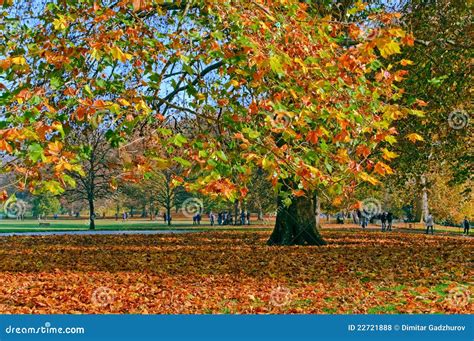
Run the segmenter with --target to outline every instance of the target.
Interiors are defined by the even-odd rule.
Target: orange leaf
[[[307,141],[313,144],[316,144],[318,142],[319,136],[318,138],[318,133],[315,131],[311,131],[307,133],[306,141]]]

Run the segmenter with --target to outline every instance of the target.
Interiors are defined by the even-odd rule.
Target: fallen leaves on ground
[[[431,236],[415,234],[350,231],[322,231],[328,245],[323,247],[269,247],[264,244],[270,232],[227,232],[221,231],[172,235],[89,235],[32,237],[20,236],[0,238],[0,313],[136,313],[140,314],[269,313],[473,313],[474,307],[471,295],[473,287],[472,279],[473,271],[470,257],[474,248],[473,239],[465,237]]]

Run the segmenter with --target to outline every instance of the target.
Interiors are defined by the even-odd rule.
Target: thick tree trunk
[[[310,197],[299,197],[293,198],[290,206],[288,208],[283,204],[281,196],[278,199],[278,210],[274,229],[267,243],[269,245],[326,245],[317,228],[313,203]]]

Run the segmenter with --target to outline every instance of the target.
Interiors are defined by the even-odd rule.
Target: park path
[[[35,232],[16,232],[0,233],[0,237],[17,236],[42,236],[65,235],[142,235],[165,234],[180,234],[185,233],[198,232],[199,231],[185,230],[132,230],[124,231],[112,230],[108,231],[104,230],[96,231],[84,230],[86,231],[57,231]]]
[[[93,231],[89,230],[75,231],[52,231],[34,232],[30,231],[26,232],[10,232],[0,233],[0,237],[19,236],[43,236],[66,235],[144,235],[167,234],[180,234],[196,232],[203,232],[202,228],[205,228],[205,231],[215,231],[226,230],[226,227],[230,227],[237,230],[245,231],[249,227],[253,229],[258,229],[267,230],[272,228],[268,225],[253,225],[244,227],[234,226],[216,226],[212,228],[210,225],[203,224],[198,226],[189,226],[189,228],[183,229],[157,230],[97,230]],[[356,231],[382,232],[380,226],[372,224],[363,229],[359,225],[351,224],[322,224],[322,230]],[[402,233],[425,234],[425,230],[417,228],[408,228],[404,226],[398,226],[394,225],[392,231],[385,231],[384,233],[398,232]],[[472,235],[467,236],[454,232],[443,230],[436,231],[436,227],[433,235],[469,238],[473,238]]]
[[[345,231],[343,230],[358,231],[380,232],[387,233],[396,232],[405,233],[420,234],[424,234],[427,232],[423,229],[417,228],[410,228],[403,226],[398,225],[394,225],[391,231],[382,231],[381,226],[373,224],[370,225],[364,229],[363,229],[358,225],[350,223],[352,224],[332,224],[322,225],[322,230],[334,230]],[[434,235],[458,237],[469,238],[473,237],[472,233],[468,236],[459,233],[463,229],[458,228],[458,234],[455,231],[437,230],[435,226]]]

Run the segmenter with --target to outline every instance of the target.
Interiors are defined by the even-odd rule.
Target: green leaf
[[[107,83],[104,79],[100,78],[99,78],[97,79],[96,80],[96,85],[101,88],[106,88],[107,84]]]
[[[44,151],[41,145],[36,143],[31,145],[28,148],[28,152],[30,159],[34,162],[36,162],[41,159],[41,160],[45,160]]]
[[[283,200],[283,204],[287,207],[288,207],[290,206],[292,202],[291,198],[288,197]]]
[[[280,76],[286,75],[285,74],[282,63],[281,62],[281,58],[278,56],[272,55],[269,60],[270,67],[274,73],[275,72]]]
[[[65,183],[71,187],[75,187],[76,185],[76,181],[70,176],[66,174],[63,174],[63,179]]]
[[[184,146],[182,145],[188,142],[186,138],[181,134],[177,134],[172,140],[175,145],[179,147],[180,147]]]
[[[247,127],[247,128],[242,129],[242,132],[248,135],[249,138],[254,139],[259,137],[260,136],[260,132],[257,131]]]
[[[228,161],[228,159],[224,152],[221,150],[217,151],[216,150],[215,154],[217,157],[223,161]]]
[[[55,90],[59,89],[62,85],[63,84],[62,81],[59,77],[53,77],[52,79],[51,77],[50,84],[52,89]]]
[[[44,182],[43,186],[44,190],[54,195],[58,195],[64,192],[64,190],[59,182],[54,180],[52,180]]]
[[[184,167],[190,167],[192,165],[191,162],[180,157],[174,157],[173,160],[177,161],[179,163]]]
[[[419,110],[412,109],[408,112],[412,115],[419,117],[425,117],[425,113],[423,111]]]
[[[391,135],[387,135],[389,136],[386,136],[384,140],[390,144],[391,145],[395,144],[397,141],[395,137]]]
[[[439,87],[447,77],[449,76],[445,75],[444,76],[432,78],[433,79],[428,80],[428,84],[429,83],[437,87]]]

